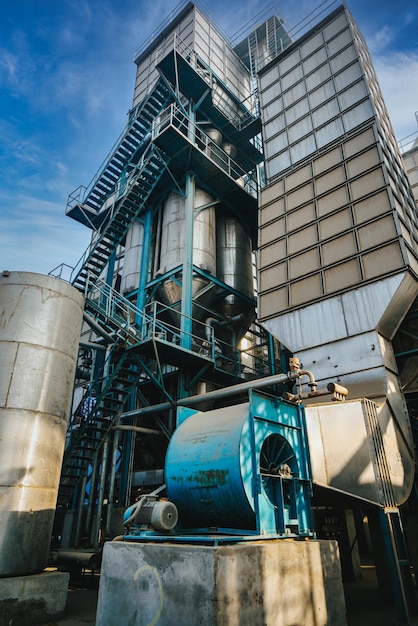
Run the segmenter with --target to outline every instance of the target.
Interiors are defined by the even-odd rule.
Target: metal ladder
[[[254,31],[249,35],[248,39],[249,61],[250,69],[250,73],[252,77],[257,77],[258,51],[258,44],[256,32]]]
[[[379,510],[379,517],[380,523],[383,533],[383,539],[390,566],[394,598],[397,616],[400,624],[411,624],[411,620],[417,617],[417,601],[416,590],[411,572],[411,566],[399,509],[395,507],[386,507]]]
[[[111,255],[124,238],[132,222],[141,212],[146,202],[168,165],[170,158],[164,153],[151,143],[143,155],[139,164],[127,178],[119,192],[119,196],[114,206],[113,213],[97,234],[94,242],[89,246],[75,269],[70,283],[86,295],[92,288],[95,281],[100,275]]]

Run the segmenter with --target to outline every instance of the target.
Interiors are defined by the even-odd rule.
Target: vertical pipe
[[[151,237],[151,229],[152,213],[150,209],[148,209],[145,214],[144,223],[144,229],[142,253],[141,264],[138,288],[137,308],[142,312],[145,306],[145,292],[148,276],[148,270],[150,261]],[[140,327],[142,323],[142,319],[136,318],[136,324]]]
[[[112,287],[113,281],[114,272],[116,255],[116,251],[115,251],[110,255],[107,266],[106,279],[106,283]]]
[[[79,501],[77,511],[75,532],[74,533],[74,543],[77,547],[79,545],[80,541],[82,518],[84,507],[84,503],[85,493],[87,481],[87,476],[84,476],[81,482],[78,500]]]
[[[88,504],[85,526],[87,536],[90,533],[94,507],[95,507],[96,495],[97,476],[98,468],[98,455],[96,454],[92,464],[90,479],[90,488]]]
[[[110,535],[110,529],[111,515],[113,507],[114,492],[116,471],[117,455],[118,449],[119,447],[120,431],[116,430],[114,433],[113,446],[112,451],[110,472],[109,475],[109,488],[108,503],[106,515],[105,534],[106,536]]]
[[[120,479],[118,499],[119,501],[119,506],[126,506],[130,505],[128,484],[129,478],[131,454],[134,437],[134,433],[130,432],[124,432],[123,443],[122,457],[120,465]]]
[[[192,329],[192,293],[193,265],[193,228],[194,206],[195,184],[194,175],[189,172],[186,174],[185,199],[185,229],[184,250],[182,279],[181,322],[180,328],[181,332],[181,346],[187,349],[191,349],[192,343],[191,339]]]
[[[192,317],[192,298],[193,260],[193,240],[194,218],[195,188],[195,182],[194,175],[190,172],[186,173],[185,194],[185,227],[184,250],[182,280],[181,323],[180,327],[181,333],[180,341],[183,348],[191,349]],[[190,102],[189,109],[189,120],[188,137],[193,144],[195,137],[195,114],[192,101]]]
[[[268,351],[269,371],[269,375],[274,375],[276,372],[275,348],[275,345],[273,336],[269,333],[268,336]],[[281,370],[286,372],[286,369]]]
[[[126,504],[130,503],[131,495],[132,491],[133,473],[133,469],[135,457],[135,450],[137,435],[137,433],[133,432],[128,434],[132,435],[131,436],[130,440],[130,453],[127,476],[125,502]]]
[[[162,224],[162,211],[163,207],[160,203],[158,210],[156,232],[156,238],[152,271],[152,277],[156,276],[157,272],[160,262],[161,244]]]
[[[103,509],[103,503],[105,490],[106,476],[106,470],[108,458],[108,454],[109,446],[108,438],[106,438],[103,443],[102,461],[101,468],[100,479],[100,483],[96,513],[91,536],[91,543],[92,547],[97,547],[99,542],[99,534]]]

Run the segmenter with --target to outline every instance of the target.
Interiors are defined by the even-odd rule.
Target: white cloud
[[[374,65],[393,127],[396,135],[399,140],[418,130],[415,118],[415,113],[418,108],[418,53],[406,53],[394,52],[374,56]]]
[[[384,26],[367,38],[367,45],[369,49],[372,54],[378,54],[383,51],[387,49],[395,39],[395,35],[394,30],[387,25]]]
[[[10,81],[14,84],[16,81],[16,69],[17,61],[15,55],[6,50],[0,50],[0,78],[2,74],[5,81]]]
[[[46,201],[37,197],[23,194],[13,195],[1,194],[0,199],[0,209],[2,216],[2,226],[0,232],[0,269],[19,270],[47,273],[62,262],[74,267],[89,242],[89,231],[85,228],[64,215],[63,207],[59,204]]]

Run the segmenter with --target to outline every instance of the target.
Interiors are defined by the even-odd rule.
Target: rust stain
[[[172,475],[168,478],[173,482],[185,484],[186,483],[196,483],[202,487],[217,487],[227,485],[229,474],[229,469],[220,470],[214,469],[208,470],[201,470],[189,476],[176,475]]]
[[[212,487],[220,486],[224,486],[227,482],[227,478],[229,473],[228,470],[220,470],[212,469],[207,471],[201,470],[191,476],[191,480],[203,486]]]

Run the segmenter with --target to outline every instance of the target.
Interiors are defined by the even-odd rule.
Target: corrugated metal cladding
[[[404,165],[411,187],[415,200],[418,204],[418,138],[411,149],[407,153],[403,154],[403,159]]]
[[[260,73],[260,90],[266,160],[267,185],[261,193],[259,220],[259,316],[262,321],[289,310],[410,267],[418,275],[417,243],[418,235],[414,200],[366,46],[348,12],[341,7]]]
[[[224,38],[200,11],[192,4],[190,9],[169,31],[162,40],[157,40],[145,50],[137,64],[136,80],[133,107],[144,98],[155,83],[159,76],[156,66],[176,45],[182,53],[186,50],[194,51],[215,73],[241,101],[247,100],[251,94],[249,73],[243,70],[243,65],[239,58]]]

